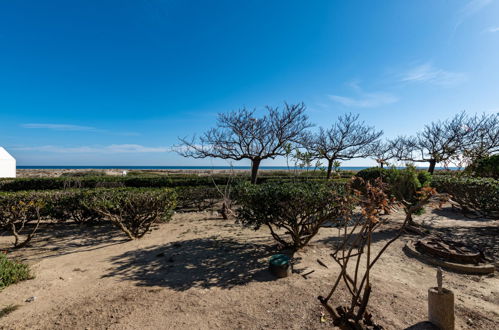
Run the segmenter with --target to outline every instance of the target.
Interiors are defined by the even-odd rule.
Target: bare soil
[[[108,224],[89,226],[72,224],[46,225],[28,248],[12,252],[11,256],[31,263],[35,278],[9,287],[0,292],[0,309],[10,304],[21,306],[17,310],[0,319],[0,329],[322,329],[331,328],[331,318],[321,321],[322,307],[316,297],[327,293],[340,269],[329,256],[339,233],[336,228],[322,228],[312,245],[294,255],[294,273],[289,277],[277,280],[267,270],[268,258],[279,250],[266,230],[243,229],[232,221],[223,221],[215,212],[177,213],[170,223],[161,224],[140,240],[130,241]],[[372,277],[373,290],[369,308],[376,321],[388,329],[432,329],[425,321],[427,316],[427,289],[436,285],[436,269],[406,255],[402,249],[406,241],[416,236],[406,235],[393,244],[375,267]],[[456,294],[456,321],[458,329],[497,329],[499,322],[499,278],[495,276],[478,276],[445,272],[444,285]],[[498,220],[467,219],[448,209],[427,212],[416,219],[446,235],[485,247],[494,258],[498,258]],[[402,212],[389,215],[390,225],[374,236],[376,249],[393,236],[403,217]],[[342,288],[332,304],[347,304],[346,289]],[[7,236],[0,236],[0,248],[6,248],[12,239]]]

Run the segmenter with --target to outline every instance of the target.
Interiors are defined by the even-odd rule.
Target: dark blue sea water
[[[234,167],[226,166],[17,166],[18,169],[117,169],[140,170],[156,170],[160,169],[171,170],[227,170],[231,169],[240,170],[248,170],[251,168],[248,166],[232,166]],[[263,170],[278,170],[299,169],[285,166],[261,166],[260,169]],[[341,167],[341,170],[351,170],[356,171],[368,168],[368,166],[363,167]],[[426,167],[421,167],[421,169],[426,169]],[[435,169],[444,169],[438,167]],[[308,168],[309,170],[313,170],[313,168]],[[456,168],[449,168],[452,169],[458,169]]]

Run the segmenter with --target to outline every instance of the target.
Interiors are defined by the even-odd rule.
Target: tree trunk
[[[433,174],[436,164],[436,160],[435,159],[431,159],[429,163],[430,163],[428,170],[429,173]]]
[[[332,178],[331,177],[333,164],[334,160],[330,159],[332,160],[328,160],[327,178],[328,179]]]
[[[257,182],[257,177],[259,166],[261,161],[262,160],[258,158],[254,158],[253,160],[252,158],[251,178],[251,182],[252,184],[256,184]]]
[[[412,215],[413,214],[409,211],[406,211],[406,218],[405,223],[406,221],[407,226],[417,226],[417,225],[414,221]]]
[[[380,164],[380,168],[384,168],[384,162],[381,162]]]

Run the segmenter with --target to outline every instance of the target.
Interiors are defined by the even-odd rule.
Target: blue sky
[[[312,122],[326,127],[332,124],[338,115],[349,112],[358,113],[363,120],[383,130],[387,138],[402,134],[413,134],[429,121],[447,118],[460,111],[493,113],[499,111],[499,0],[350,1],[188,1],[184,0],[102,1],[85,0],[57,1],[20,0],[0,2],[0,143],[23,165],[227,165],[224,161],[184,159],[169,150],[178,138],[199,133],[214,125],[217,113],[242,107],[261,108],[266,105],[276,106],[285,102],[305,102]],[[369,159],[343,163],[352,166],[374,164]],[[283,159],[261,165],[284,165]]]

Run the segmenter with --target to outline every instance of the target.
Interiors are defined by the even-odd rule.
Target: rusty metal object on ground
[[[483,261],[483,256],[480,252],[473,249],[447,240],[443,240],[437,237],[430,236],[421,239],[416,242],[416,246],[420,252],[434,256],[443,258],[446,260],[454,262],[463,263],[477,264]]]

